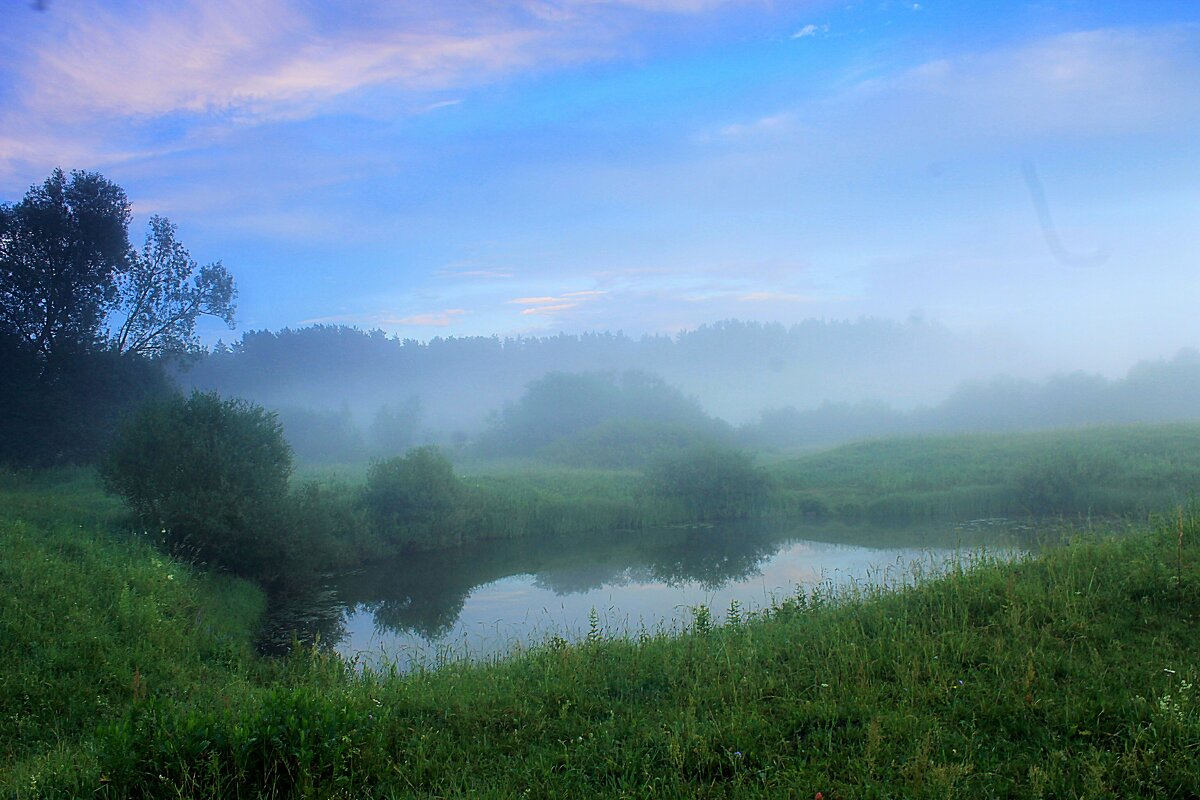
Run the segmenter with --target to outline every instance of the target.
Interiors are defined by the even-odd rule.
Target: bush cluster
[[[754,466],[752,455],[734,449],[715,447],[698,447],[661,457],[646,471],[646,479],[650,492],[663,499],[682,505],[688,518],[708,521],[742,519],[761,513],[769,496],[769,479],[764,471]]]
[[[170,552],[187,559],[224,568],[243,576],[270,582],[281,579],[289,567],[284,526],[292,455],[274,415],[249,402],[197,392],[186,398],[178,395],[147,405],[128,421],[100,469],[107,488],[123,497],[145,525],[159,533]]]

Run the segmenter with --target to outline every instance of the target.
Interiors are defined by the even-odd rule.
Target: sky
[[[342,323],[411,338],[597,331],[670,333],[729,318],[790,323],[804,319],[925,318],[957,330],[1017,337],[1050,363],[1117,374],[1139,358],[1165,357],[1200,340],[1200,3],[748,0],[447,0],[441,3],[295,0],[5,1],[0,6],[0,200],[14,202],[56,167],[100,172],[126,189],[136,213],[130,236],[138,244],[153,213],[169,217],[196,261],[223,261],[239,282],[239,331]],[[239,336],[206,322],[205,341]]]

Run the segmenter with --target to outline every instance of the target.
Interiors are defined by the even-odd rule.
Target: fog
[[[690,356],[618,358],[610,353],[546,358],[546,369],[646,369],[699,398],[710,412],[737,424],[769,406],[879,400],[907,408],[940,401],[960,382],[1004,375],[1037,379],[1078,370],[1116,379],[1140,360],[1161,360],[1197,343],[1195,185],[1200,172],[1200,11],[1192,4],[1004,4],[783,2],[455,3],[419,9],[367,2],[349,14],[286,1],[270,7],[180,0],[149,16],[109,4],[52,2],[6,9],[0,120],[0,199],[14,200],[56,166],[98,170],[129,191],[136,229],[152,214],[168,215],[201,264],[220,259],[237,279],[240,332],[345,325],[429,344],[450,339],[625,335],[668,338],[728,319],[805,327],[810,319],[840,321],[929,319],[928,341],[893,355],[881,339],[827,357],[848,362],[834,370],[781,341],[730,356],[755,362],[733,381]],[[471,381],[444,359],[444,389],[419,389],[434,430],[465,426],[496,404],[476,396],[445,403],[455,380]],[[511,374],[479,383],[509,401],[540,371],[504,361]],[[339,411],[343,399],[315,394],[271,401]],[[201,340],[210,347],[231,335],[216,320],[200,321]],[[383,398],[347,399],[359,425]]]
[[[593,452],[597,437],[622,438],[624,448],[682,447],[699,440],[786,452],[890,435],[1034,430],[1085,425],[1192,420],[1200,415],[1200,354],[1186,348],[1170,359],[1140,361],[1115,378],[1082,371],[1056,372],[1011,341],[952,333],[947,327],[918,318],[900,322],[864,318],[855,322],[812,321],[789,327],[729,321],[672,336],[633,338],[611,333],[537,338],[445,338],[423,343],[345,327],[322,326],[245,335],[231,348],[220,347],[181,368],[176,379],[192,388],[251,399],[277,411],[289,440],[302,461],[345,463],[398,454],[419,444],[434,443],[478,457],[548,457],[560,463],[596,466],[629,466],[643,462],[648,453],[605,456]]]

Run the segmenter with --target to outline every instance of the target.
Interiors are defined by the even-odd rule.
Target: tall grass
[[[1200,425],[1183,424],[1114,426],[1038,433],[904,438],[854,444],[774,465],[776,513],[789,515],[806,511],[843,518],[879,520],[962,519],[993,516],[1094,515],[1126,514],[1139,516],[1186,502],[1200,484]]]
[[[1200,605],[1200,519],[1188,511],[1141,533],[1115,538],[1086,537],[1017,564],[980,560],[898,590],[866,585],[797,595],[750,619],[740,611],[720,626],[700,609],[683,635],[612,640],[599,631],[576,647],[557,642],[493,665],[452,664],[437,671],[404,675],[356,670],[336,657],[307,651],[275,666],[270,681],[246,687],[228,704],[172,695],[127,705],[125,716],[100,726],[76,770],[41,776],[30,761],[16,778],[45,796],[255,797],[814,797],[1186,797],[1200,794],[1200,679],[1195,632]]]
[[[226,667],[242,664],[250,654],[250,637],[264,606],[261,594],[253,585],[219,576],[202,574],[159,554],[144,538],[111,526],[120,511],[100,493],[89,473],[68,472],[34,477],[8,474],[0,483],[0,709],[0,765],[68,743],[91,732],[97,723],[121,718],[129,706],[153,697],[180,698],[210,691],[233,678]]]

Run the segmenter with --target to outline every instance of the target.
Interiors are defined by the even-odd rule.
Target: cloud
[[[796,39],[815,37],[819,34],[824,34],[829,32],[830,27],[828,24],[818,25],[810,23],[804,26],[792,34],[791,38]]]
[[[304,116],[329,100],[370,86],[387,85],[416,90],[434,90],[473,83],[481,76],[492,77],[554,57],[544,45],[547,35],[539,30],[500,26],[481,30],[382,28],[348,22],[330,31],[322,30],[295,5],[279,0],[252,2],[208,1],[154,4],[137,15],[76,4],[55,4],[58,21],[68,32],[64,41],[41,45],[27,71],[26,105],[44,115],[73,122],[93,116],[156,117],[175,113],[230,114],[243,118]],[[444,99],[420,106],[420,112],[458,101]]]
[[[393,320],[387,320],[388,323],[409,326],[419,326],[448,327],[459,317],[467,313],[466,309],[448,309],[438,312],[417,314]]]
[[[141,7],[87,3],[53,3],[48,9],[54,23],[41,29],[62,31],[61,35],[42,34],[23,55],[20,84],[25,107],[49,119],[76,122],[101,117],[155,118],[174,114],[225,115],[237,121],[307,117],[339,97],[374,86],[419,93],[482,85],[515,72],[611,56],[622,51],[611,44],[628,26],[607,20],[606,9],[621,8],[642,13],[697,14],[730,4],[731,0],[572,0],[556,3],[444,3],[425,8],[366,3],[347,13],[323,12],[298,0],[170,0]],[[412,107],[412,113],[423,113],[462,102],[462,98],[435,98]]]
[[[24,180],[60,163],[84,163],[97,167],[152,158],[166,151],[197,150],[223,142],[229,134],[263,123],[304,121],[332,113],[388,118],[423,115],[464,102],[467,92],[519,75],[600,60],[629,57],[643,33],[663,24],[662,15],[701,15],[749,0],[453,0],[429,4],[367,0],[350,8],[293,0],[168,0],[144,5],[129,0],[93,1],[50,3],[44,13],[28,13],[0,37],[0,82],[10,88],[0,91],[0,180]]]
[[[775,302],[806,303],[817,302],[821,299],[810,295],[781,292],[765,291],[748,292],[738,297],[738,300],[742,302]]]
[[[760,117],[747,122],[731,123],[720,127],[714,131],[702,133],[699,138],[703,141],[708,141],[724,139],[736,139],[784,134],[794,132],[798,126],[796,114],[791,112],[781,112]]]
[[[514,298],[505,302],[509,304],[530,306],[521,310],[520,314],[524,316],[551,315],[579,307],[583,303],[588,302],[609,294],[607,290],[578,290],[554,295],[532,296]]]
[[[855,98],[904,121],[905,132],[937,125],[935,135],[963,132],[975,137],[1016,136],[1021,138],[1049,134],[1101,134],[1140,132],[1173,127],[1200,119],[1195,99],[1200,93],[1200,27],[1173,26],[1149,29],[1113,28],[1068,33],[1035,39],[1013,46],[925,62],[894,77],[860,83]]]
[[[519,312],[523,315],[537,315],[552,314],[578,307],[579,303],[571,302],[563,303],[537,306],[523,309]]]
[[[1190,131],[1200,131],[1200,25],[1173,25],[1147,28],[1108,28],[1038,37],[990,49],[960,52],[864,80],[850,73],[827,94],[753,118],[699,129],[693,137],[698,144],[736,149],[745,157],[734,166],[746,174],[758,166],[768,175],[798,169],[810,180],[819,175],[848,181],[858,172],[901,159],[951,160],[1011,146],[1032,147],[1051,141],[1081,143],[1094,139],[1159,133],[1178,138]]]

